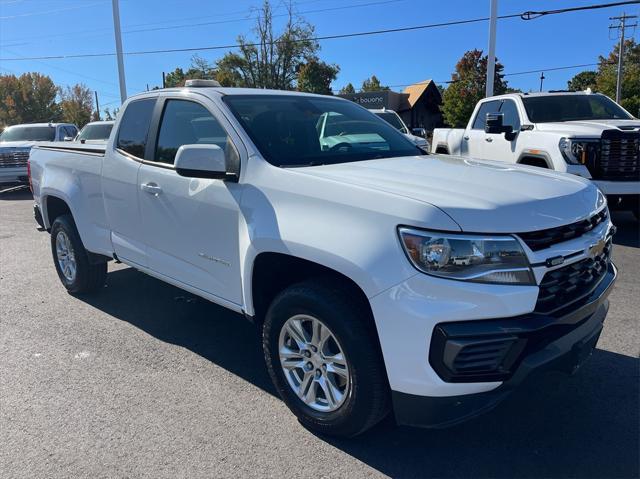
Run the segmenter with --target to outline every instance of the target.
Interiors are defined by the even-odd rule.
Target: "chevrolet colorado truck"
[[[200,79],[180,88],[141,93],[126,100],[107,144],[51,144],[35,146],[29,161],[36,214],[50,235],[53,262],[64,288],[76,295],[99,291],[107,280],[107,262],[113,259],[246,316],[261,328],[265,362],[278,393],[303,425],[324,434],[351,436],[369,429],[393,409],[397,423],[442,428],[492,408],[535,370],[575,371],[591,353],[602,329],[616,272],[611,260],[612,226],[605,197],[592,182],[579,177],[532,167],[425,154],[396,129],[357,104],[343,99],[295,92],[215,87]],[[322,138],[316,126],[323,115],[342,115],[341,135]]]
[[[487,159],[535,166],[557,171],[572,173],[592,180],[608,198],[610,207],[631,210],[640,220],[640,121],[605,95],[586,92],[515,93],[486,98],[478,103],[465,129],[434,129],[432,151],[481,159]]]
[[[70,141],[77,135],[77,128],[74,124],[58,123],[36,123],[32,124],[24,124],[7,127],[0,135],[0,184],[5,183],[25,182],[28,176],[27,169],[27,162],[31,148],[38,143],[56,141]]]

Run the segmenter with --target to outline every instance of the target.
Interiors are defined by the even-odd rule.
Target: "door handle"
[[[157,196],[162,193],[162,188],[158,185],[155,183],[144,183],[146,184],[141,184],[141,189],[146,192],[155,196]]]
[[[463,140],[464,140],[468,141],[470,137],[468,136],[463,136]]]
[[[487,142],[491,142],[494,140],[490,137],[485,137],[485,141]]]

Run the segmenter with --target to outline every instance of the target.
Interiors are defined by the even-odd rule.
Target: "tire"
[[[288,287],[276,297],[268,309],[263,326],[263,347],[268,370],[275,387],[285,403],[304,426],[320,434],[342,437],[351,437],[366,431],[385,417],[389,410],[389,387],[376,333],[370,321],[368,308],[354,300],[352,294],[338,282],[319,279],[307,281]],[[299,358],[307,367],[313,362],[314,379],[310,380],[309,392],[315,387],[316,404],[311,405],[303,400],[296,392],[290,378],[305,372],[306,368],[293,369],[285,373],[279,352],[296,350],[298,341],[291,341],[290,329],[284,326],[295,324],[306,326],[306,340],[310,339],[310,330],[313,320],[319,321],[324,335],[329,331],[331,338],[326,339],[318,353],[308,358],[300,358],[303,348],[298,348],[297,356],[289,361],[297,362]],[[324,354],[337,359],[336,350],[342,350],[345,366],[338,375],[332,371],[339,370],[338,363],[320,364],[316,361],[326,361]],[[335,399],[341,396],[331,392],[327,395],[326,388],[343,391],[341,402]],[[328,397],[334,399],[332,407]]]
[[[94,292],[104,287],[107,273],[107,262],[94,264],[90,262],[88,253],[83,245],[71,215],[67,214],[56,217],[51,228],[51,245],[54,264],[60,280],[69,293],[78,294]]]

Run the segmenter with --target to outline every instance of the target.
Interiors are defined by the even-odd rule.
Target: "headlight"
[[[423,231],[401,227],[399,233],[402,244],[410,260],[417,269],[427,274],[444,278],[473,282],[528,285],[534,285],[535,281],[527,258],[519,242],[512,236],[466,235]]]
[[[562,137],[559,142],[559,148],[565,160],[570,164],[587,164],[588,161],[591,155],[595,153],[595,149],[593,147],[597,144],[598,140],[596,139],[580,139],[568,138]]]

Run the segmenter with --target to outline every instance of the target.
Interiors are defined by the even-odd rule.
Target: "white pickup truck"
[[[33,123],[16,125],[5,128],[0,135],[0,184],[5,183],[25,182],[28,176],[27,167],[27,162],[31,148],[36,144],[44,142],[71,141],[77,134],[77,128],[74,124],[60,123]]]
[[[590,354],[601,332],[616,271],[611,259],[612,226],[605,197],[591,182],[578,177],[529,167],[424,154],[401,133],[359,105],[343,99],[293,92],[211,87],[201,80],[184,88],[156,90],[127,99],[106,145],[52,144],[35,147],[29,160],[37,219],[50,232],[53,261],[62,284],[73,295],[99,291],[107,279],[107,261],[116,260],[246,316],[261,328],[266,365],[279,394],[304,425],[325,434],[353,436],[374,425],[393,409],[397,423],[433,427],[451,425],[493,407],[534,370],[552,369],[573,372]],[[340,142],[317,132],[320,117],[342,114]]]
[[[607,96],[585,92],[517,93],[484,98],[477,104],[466,129],[435,129],[432,142],[433,152],[530,165],[573,174],[592,179],[608,198],[610,208],[631,209],[639,220],[640,208],[640,121]]]

